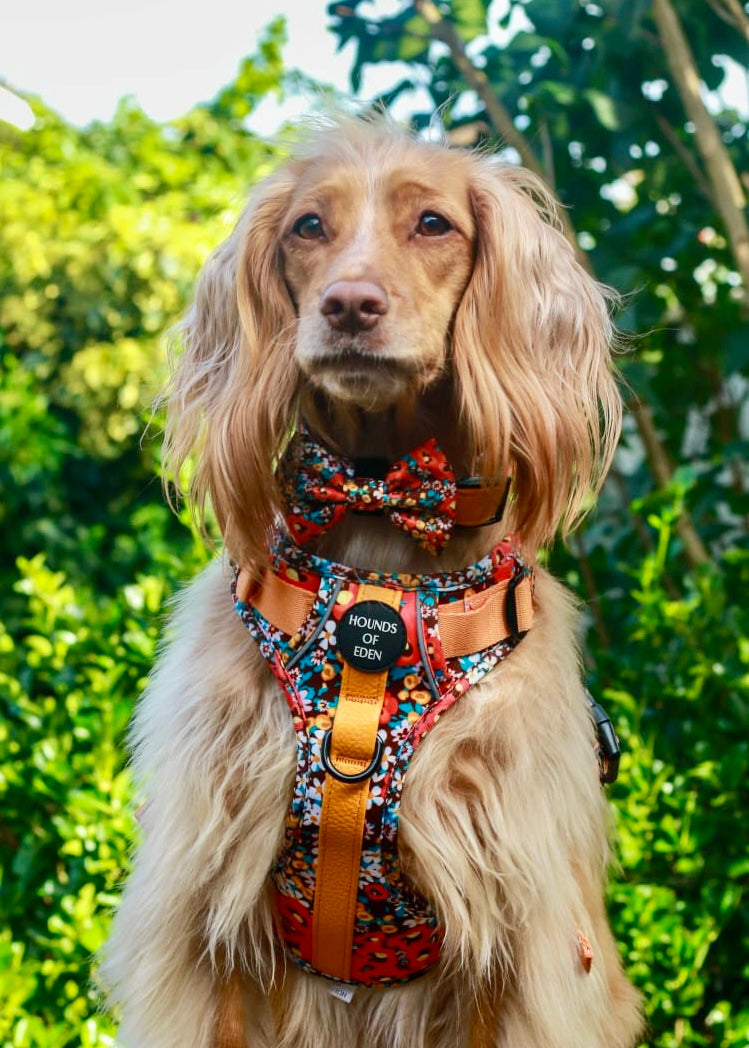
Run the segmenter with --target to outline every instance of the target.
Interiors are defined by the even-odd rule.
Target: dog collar
[[[281,463],[279,474],[287,526],[295,542],[302,545],[338,524],[348,512],[386,514],[394,526],[409,535],[426,551],[438,555],[448,541],[454,526],[473,527],[497,522],[501,518],[509,491],[509,481],[497,486],[484,486],[478,478],[470,477],[458,484],[445,453],[433,438],[391,464],[380,458],[350,459],[328,448],[303,429],[297,433]]]
[[[508,477],[499,483],[490,483],[480,476],[466,476],[456,479],[455,503],[455,526],[470,528],[488,526],[502,521],[511,489],[512,478]],[[352,460],[356,475],[379,479],[385,476],[389,465],[388,460],[380,457],[357,457]]]
[[[270,567],[256,586],[237,568],[232,585],[236,609],[284,691],[297,735],[297,770],[283,849],[272,872],[279,929],[289,954],[302,968],[342,981],[368,985],[388,985],[413,979],[438,962],[443,932],[436,914],[402,876],[398,850],[398,819],[401,791],[411,755],[446,710],[516,647],[533,622],[532,577],[513,538],[503,541],[478,563],[456,572],[419,575],[364,572],[311,555],[281,535],[272,547]],[[402,627],[404,643],[385,653],[392,664],[383,666],[381,638]],[[357,669],[349,659],[357,646],[364,649],[364,669]],[[358,634],[344,652],[344,626],[348,622]]]

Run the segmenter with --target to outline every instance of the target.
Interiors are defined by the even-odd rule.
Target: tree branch
[[[743,281],[746,296],[749,286],[749,230],[744,213],[745,199],[741,183],[716,125],[705,106],[700,95],[700,78],[694,57],[677,15],[669,0],[653,0],[653,13],[668,65],[688,117],[694,125],[697,146],[702,157],[713,190],[711,195],[724,224],[736,264]]]
[[[712,192],[712,188],[705,178],[701,168],[694,156],[679,138],[675,130],[664,116],[653,106],[655,120],[661,132],[668,141],[683,164],[692,177],[696,185],[711,207],[717,210],[715,201]]]
[[[470,88],[476,92],[483,102],[489,121],[502,138],[506,144],[517,150],[524,166],[543,178],[544,172],[538,159],[524,135],[517,130],[509,112],[494,93],[485,73],[474,65],[466,53],[463,41],[451,23],[447,21],[432,0],[415,0],[414,6],[431,27],[434,36],[448,46],[455,65]]]
[[[665,448],[658,435],[653,418],[652,409],[636,397],[632,397],[628,405],[635,419],[657,484],[664,489],[668,487],[673,476],[673,468]],[[683,543],[686,556],[692,565],[696,566],[710,562],[710,557],[695,528],[690,516],[685,512],[677,523],[676,530]]]
[[[448,46],[453,61],[469,88],[475,91],[484,105],[489,122],[503,142],[517,151],[524,166],[553,186],[554,174],[544,169],[525,135],[516,128],[511,115],[495,94],[485,73],[473,64],[466,52],[464,43],[451,23],[445,19],[433,0],[415,0],[414,6],[430,25],[434,36]],[[572,244],[582,265],[591,273],[591,263],[586,253],[580,249],[574,228],[563,205],[559,201],[559,215],[565,235]]]
[[[544,161],[545,179],[550,188],[556,193],[556,181],[553,145],[547,120],[543,120],[540,125],[540,139]]]
[[[497,134],[517,150],[524,165],[545,180],[546,176],[526,137],[515,126],[509,112],[496,97],[485,74],[474,66],[467,54],[463,42],[454,28],[443,16],[432,0],[414,0],[414,6],[432,28],[435,37],[447,45],[454,63],[470,88],[475,91],[484,104],[488,120]],[[654,426],[650,409],[637,400],[630,406],[648,456],[656,483],[663,488],[669,486],[673,473],[666,450]],[[692,566],[703,564],[710,559],[689,516],[686,512],[677,525],[687,559]],[[579,246],[574,227],[563,205],[559,202],[561,219],[565,235],[573,246],[581,263],[595,277],[589,257]]]
[[[583,582],[588,594],[586,603],[592,614],[594,627],[600,645],[605,651],[611,647],[611,641],[601,611],[601,599],[596,582],[595,575],[589,559],[581,533],[577,532],[573,537],[576,559],[580,568]]]
[[[707,0],[709,5],[721,19],[736,28],[742,37],[749,43],[749,19],[740,1],[741,0]]]

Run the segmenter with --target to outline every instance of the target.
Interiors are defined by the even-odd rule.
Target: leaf
[[[528,17],[541,35],[558,39],[564,39],[567,35],[576,13],[577,4],[572,0],[530,0],[524,6],[524,10]]]
[[[591,105],[600,124],[609,131],[620,130],[623,125],[622,116],[619,106],[612,97],[600,91],[589,89],[582,93]]]
[[[451,0],[450,7],[450,16],[462,38],[468,42],[478,36],[485,34],[487,30],[487,16],[489,4],[483,0]]]
[[[734,373],[738,374],[745,373],[749,368],[749,334],[744,330],[735,330],[727,333],[723,341],[723,350],[726,356],[726,369],[729,374]]]
[[[563,106],[568,106],[573,104],[578,96],[578,92],[573,85],[559,81],[543,80],[538,83],[538,90],[547,92],[556,102]]]
[[[380,38],[376,47],[374,60],[387,56],[389,60],[397,59],[406,62],[416,60],[426,60],[431,42],[431,30],[428,22],[421,15],[416,15],[403,23],[402,34],[399,38],[396,47],[388,38]]]

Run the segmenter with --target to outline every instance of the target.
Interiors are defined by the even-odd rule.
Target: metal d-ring
[[[352,774],[343,773],[334,766],[330,759],[331,738],[333,729],[331,726],[325,733],[321,747],[321,757],[322,763],[327,772],[340,781],[346,783],[359,783],[372,776],[381,762],[384,748],[384,743],[382,738],[378,733],[375,737],[375,750],[372,760],[366,769],[360,772]]]

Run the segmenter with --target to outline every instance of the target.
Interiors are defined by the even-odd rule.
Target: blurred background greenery
[[[408,102],[412,124],[427,134],[438,120],[456,145],[487,143],[542,173],[567,209],[569,231],[590,270],[626,295],[618,325],[633,338],[620,360],[629,408],[620,454],[597,511],[568,547],[551,551],[551,565],[586,601],[585,669],[590,687],[615,720],[625,750],[619,782],[608,790],[619,843],[609,903],[625,964],[645,995],[652,1047],[749,1045],[749,865],[746,838],[749,706],[747,437],[749,433],[747,298],[749,251],[745,213],[748,119],[721,94],[728,60],[747,68],[749,17],[741,0],[513,0],[500,9],[486,0],[376,4],[347,0],[319,10],[352,58],[352,89],[368,66],[397,62],[385,105]],[[92,958],[102,942],[134,834],[123,740],[128,717],[154,657],[164,602],[208,557],[185,515],[177,519],[164,506],[159,477],[158,420],[148,406],[166,375],[163,333],[187,305],[199,264],[230,229],[248,187],[266,174],[284,150],[248,131],[248,119],[269,93],[292,96],[301,80],[283,68],[284,24],[276,22],[216,99],[168,123],[158,123],[124,100],[111,120],[76,128],[33,97],[34,126],[24,132],[0,120],[0,584],[0,1045],[47,1048],[113,1045],[115,1021],[98,1010]],[[487,35],[487,16],[513,29]]]

